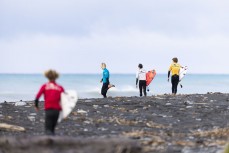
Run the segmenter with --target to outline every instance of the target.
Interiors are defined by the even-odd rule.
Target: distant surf
[[[0,103],[5,101],[10,102],[21,101],[28,101],[33,100],[41,85],[47,81],[43,75],[37,74],[0,74]],[[209,74],[188,74],[182,82],[183,88],[178,87],[178,93],[185,94],[192,94],[196,93],[203,94],[209,92],[216,92],[229,93],[229,75]],[[76,90],[79,94],[79,98],[103,98],[100,94],[101,87],[102,85],[100,81],[102,77],[101,74],[64,74],[56,81],[60,84],[67,90],[71,89]],[[115,88],[111,88],[108,92],[108,96],[114,97],[119,96],[138,96],[139,92],[135,84],[135,74],[112,74],[111,72],[110,82],[116,86]],[[167,74],[158,74],[153,81],[150,86],[150,92],[148,92],[148,95],[163,94],[171,92],[171,83],[167,82]]]

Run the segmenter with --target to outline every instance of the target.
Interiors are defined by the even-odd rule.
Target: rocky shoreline
[[[13,143],[26,141],[35,143],[42,140],[45,142],[49,140],[54,144],[59,145],[51,145],[53,149],[47,148],[50,145],[43,146],[42,152],[62,152],[89,153],[93,150],[94,153],[146,153],[157,152],[175,153],[179,152],[186,153],[220,153],[229,140],[229,94],[215,93],[210,93],[206,94],[178,95],[177,96],[165,95],[159,95],[140,98],[141,97],[119,97],[103,99],[80,99],[77,104],[71,115],[57,126],[56,137],[49,137],[43,136],[44,124],[44,110],[36,112],[33,107],[33,102],[27,102],[22,106],[15,106],[15,103],[0,103],[0,123],[19,126],[25,129],[25,131],[19,131],[0,127],[0,153],[5,152],[16,152],[20,153],[20,149],[13,147],[14,151],[10,146],[17,146]],[[71,151],[57,148],[66,148],[70,142],[74,144]],[[32,147],[29,145],[23,147],[23,151],[28,150]],[[117,150],[117,146],[121,146],[122,150]],[[39,105],[43,108],[43,101]],[[81,142],[85,144],[80,147]]]

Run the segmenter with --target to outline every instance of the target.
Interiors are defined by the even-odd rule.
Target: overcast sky
[[[41,73],[47,69],[52,68],[62,73],[101,73],[100,65],[101,61],[106,63],[111,73],[135,73],[138,64],[142,63],[147,70],[154,68],[160,73],[167,73],[172,58],[176,56],[179,60],[179,63],[184,66],[188,65],[190,73],[229,73],[229,0],[31,0],[0,0],[0,51],[1,55],[0,66],[0,73]]]

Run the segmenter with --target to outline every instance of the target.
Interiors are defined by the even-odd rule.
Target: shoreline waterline
[[[107,98],[103,98],[101,94],[101,97],[99,98],[80,98],[77,100],[97,100],[102,99],[100,100],[107,99],[123,98],[140,98],[155,97],[160,97],[167,96],[172,97],[176,98],[174,97],[185,96],[197,96],[201,95],[216,94],[220,94],[229,95],[229,93],[215,92],[208,92],[206,93],[198,93],[182,94],[178,94],[174,95],[170,93],[158,94],[143,96],[142,97],[138,96],[117,96],[111,97],[113,96],[108,96]],[[24,102],[34,102],[35,99],[31,100],[26,100],[10,101],[3,101],[1,102],[0,100],[0,104],[3,103],[9,103]],[[43,98],[41,101],[40,99],[40,102],[44,102]]]

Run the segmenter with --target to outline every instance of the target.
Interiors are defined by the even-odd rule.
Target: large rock
[[[43,136],[39,137],[26,137],[28,138],[22,137],[18,138],[8,137],[0,137],[0,153],[5,153],[3,152],[12,153],[141,153],[141,149],[140,145],[136,142],[135,141],[124,138],[80,138],[58,137],[52,137]]]

